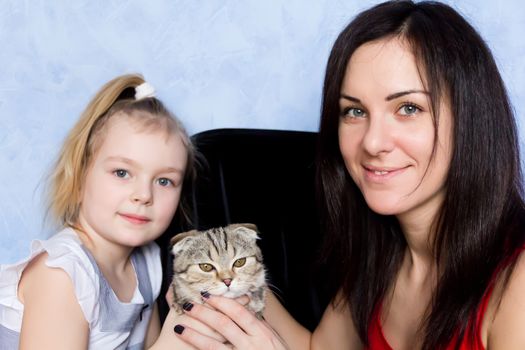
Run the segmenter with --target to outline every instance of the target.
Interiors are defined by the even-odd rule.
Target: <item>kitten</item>
[[[224,227],[220,227],[202,231],[194,230],[176,235],[171,241],[172,247],[171,251],[174,256],[173,265],[174,274],[172,284],[174,296],[173,307],[181,314],[181,305],[189,301],[201,301],[201,291],[205,291],[213,295],[220,295],[231,298],[236,298],[246,294],[251,298],[247,307],[261,317],[265,304],[265,292],[266,288],[265,273],[261,252],[256,243],[258,237],[256,225],[251,224],[234,224]]]

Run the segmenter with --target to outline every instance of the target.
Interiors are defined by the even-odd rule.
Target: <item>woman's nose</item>
[[[393,137],[394,126],[387,123],[386,119],[380,116],[370,118],[362,141],[363,147],[367,153],[373,156],[392,151],[394,147]]]

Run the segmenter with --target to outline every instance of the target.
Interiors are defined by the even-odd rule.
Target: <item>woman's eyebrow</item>
[[[385,99],[386,101],[390,101],[397,98],[410,94],[417,93],[422,93],[428,95],[429,95],[429,92],[424,90],[417,90],[413,89],[415,90],[408,90],[395,93],[388,95]]]
[[[429,91],[413,89],[412,90],[408,90],[395,93],[388,95],[385,99],[386,101],[390,101],[397,98],[410,94],[416,93],[420,93],[424,94],[429,95]],[[340,94],[340,98],[341,98],[357,103],[361,103],[361,100],[355,97],[348,95],[344,94]]]
[[[346,99],[353,102],[357,103],[361,103],[362,102],[358,99],[354,97],[348,95],[342,94],[340,94],[340,98]]]

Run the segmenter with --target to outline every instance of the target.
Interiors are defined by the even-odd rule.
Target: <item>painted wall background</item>
[[[323,0],[242,0],[199,1],[185,0],[125,1],[79,0],[75,1],[1,0],[0,13],[0,199],[0,263],[9,263],[27,255],[30,239],[46,237],[52,232],[44,224],[45,209],[42,198],[47,173],[64,137],[96,90],[105,82],[119,74],[140,71],[157,90],[158,95],[183,121],[191,134],[212,128],[235,127],[310,130],[317,130],[322,81],[329,50],[339,32],[357,12],[379,1]],[[518,117],[522,146],[525,139],[525,38],[525,15],[521,1],[464,0],[447,2],[463,13],[480,32],[494,52]]]

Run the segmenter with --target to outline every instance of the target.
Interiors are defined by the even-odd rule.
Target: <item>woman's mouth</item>
[[[398,175],[403,172],[407,167],[387,167],[367,166],[363,166],[365,173],[366,179],[372,182],[382,183]]]

